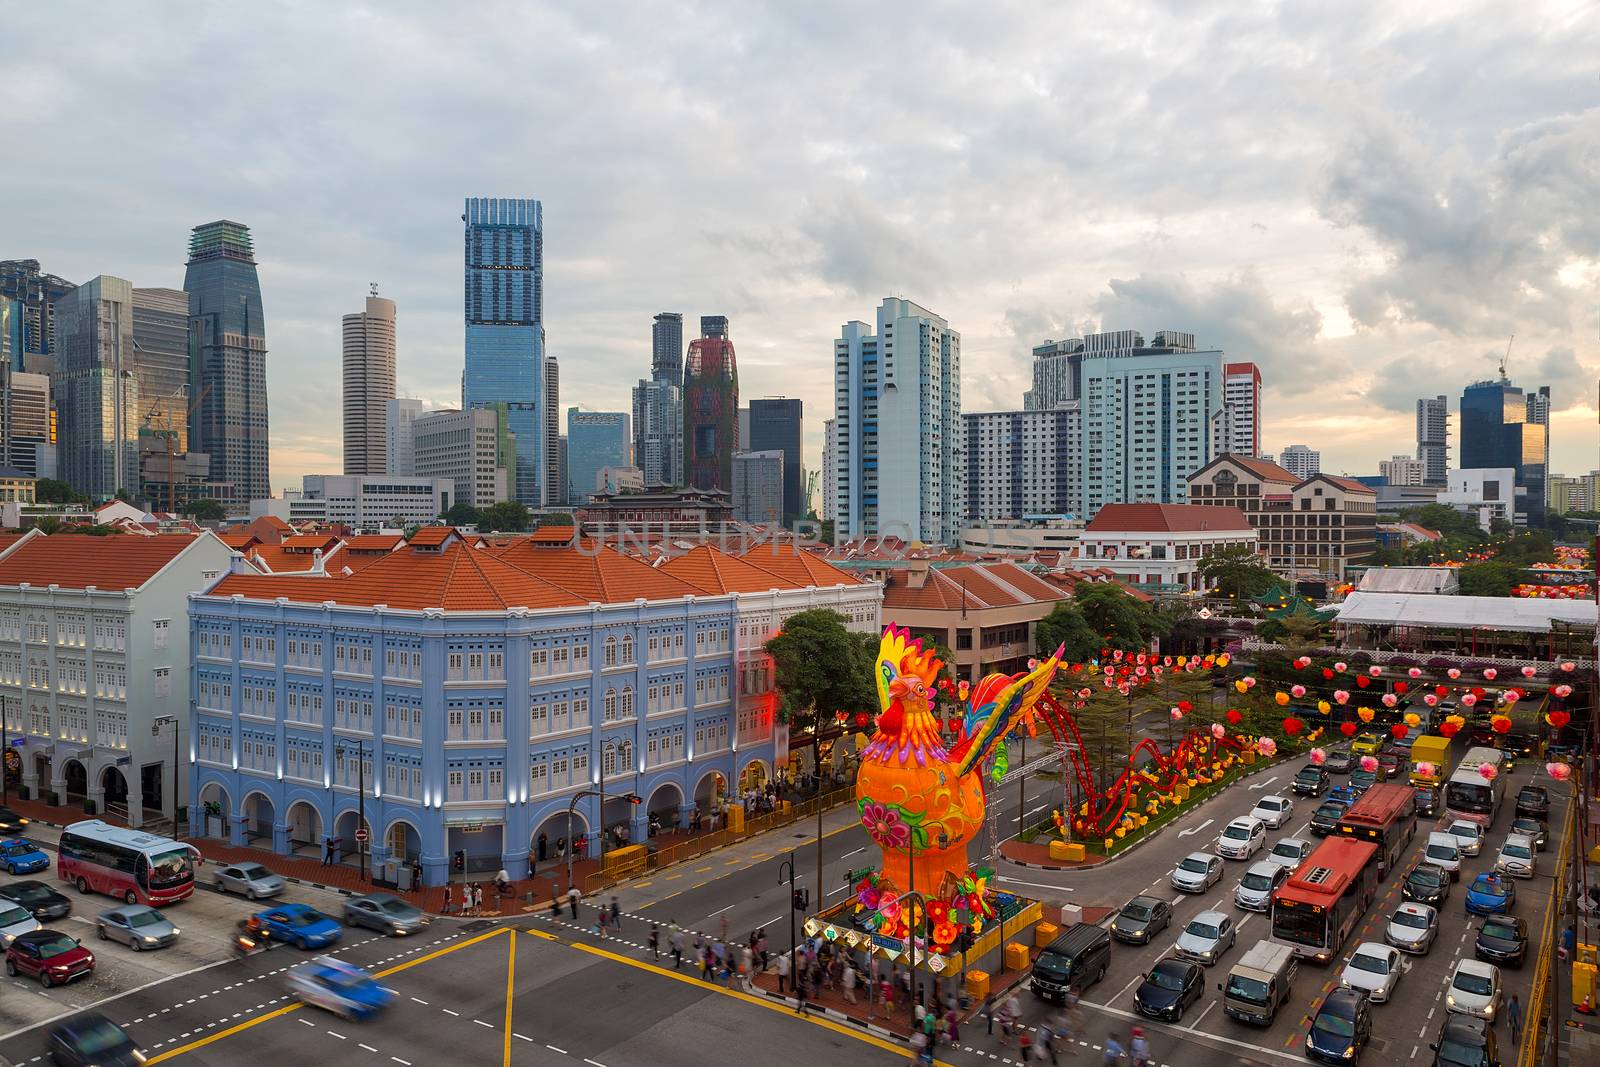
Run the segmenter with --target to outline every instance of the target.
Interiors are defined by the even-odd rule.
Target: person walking
[[[945,1025],[945,1036],[948,1043],[953,1047],[959,1045],[959,1016],[956,1007],[951,1007],[946,1012],[944,1021]]]
[[[982,1010],[982,1014],[986,1022],[986,1036],[993,1036],[996,1011],[996,999],[994,994],[990,994],[986,1000]]]
[[[541,862],[547,860],[547,851],[548,841],[547,836],[542,830],[537,839],[537,860]]]
[[[648,937],[648,945],[653,955],[654,961],[659,962],[660,956],[660,938],[658,925],[652,921]]]
[[[1136,1026],[1132,1028],[1129,1052],[1132,1061],[1133,1067],[1148,1067],[1151,1061],[1149,1044],[1141,1027]]]
[[[1102,1057],[1103,1067],[1110,1067],[1119,1061],[1126,1058],[1127,1054],[1114,1030],[1108,1034]]]
[[[453,887],[447,882],[443,889],[443,898],[441,910],[441,915],[449,915],[452,909],[453,891]]]
[[[702,945],[697,950],[700,966],[702,981],[709,981],[712,969],[712,955],[709,946]]]
[[[856,971],[850,962],[846,961],[843,965],[843,970],[841,976],[841,985],[845,1002],[852,1004],[858,1003],[855,994],[857,981]]]
[[[562,912],[560,898],[554,891],[552,895],[550,902],[551,919],[560,919]]]
[[[760,928],[757,932],[757,939],[756,950],[759,956],[761,969],[766,970],[769,965],[769,943],[768,936],[764,928]]]
[[[738,972],[741,984],[745,992],[754,993],[755,991],[751,981],[752,974],[755,964],[755,953],[748,945],[741,947]]]
[[[332,837],[326,837],[324,843],[323,854],[321,864],[323,866],[331,865],[333,852]]]
[[[576,885],[569,887],[567,893],[567,897],[571,913],[571,917],[574,921],[578,919],[578,906],[581,894]]]
[[[621,916],[619,901],[616,895],[612,895],[610,905],[611,925],[619,932]]]
[[[1510,998],[1507,1010],[1507,1016],[1510,1026],[1513,1045],[1519,1045],[1523,1023],[1523,1012],[1518,996],[1514,992]]]
[[[777,959],[776,968],[778,980],[778,990],[781,995],[786,992],[786,984],[790,971],[790,960],[787,954],[782,954]]]
[[[684,941],[682,932],[675,923],[669,937],[669,947],[674,960],[674,969],[680,971],[683,957]]]

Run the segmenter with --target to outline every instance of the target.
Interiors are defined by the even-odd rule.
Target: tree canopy
[[[549,513],[540,515],[536,520],[535,529],[541,529],[553,526],[571,526],[576,525],[574,517],[568,513]]]
[[[1467,596],[1509,597],[1512,587],[1519,579],[1521,571],[1513,565],[1496,560],[1464,564],[1458,571],[1460,595]]]
[[[478,526],[482,520],[482,516],[479,510],[473,506],[464,502],[456,501],[446,512],[444,516],[445,522],[453,527]]]
[[[1278,583],[1277,577],[1249,547],[1240,545],[1224,548],[1204,557],[1199,564],[1199,571],[1210,587],[1219,595],[1234,597],[1241,600],[1261,595]]]
[[[35,485],[35,499],[41,503],[68,504],[89,504],[88,497],[78,493],[65,481],[45,478],[37,481]]]
[[[767,641],[765,647],[774,660],[780,718],[798,732],[832,721],[838,711],[875,713],[878,709],[874,677],[876,644],[871,635],[854,634],[847,629],[843,616],[827,608],[814,608],[790,616],[779,633]]]
[[[480,516],[480,527],[495,532],[523,532],[529,529],[532,519],[529,509],[518,501],[501,501],[483,510]]]
[[[1057,602],[1049,614],[1036,624],[1036,651],[1041,656],[1047,656],[1063,645],[1066,662],[1083,662],[1096,657],[1103,646],[1098,632],[1090,626],[1080,606],[1073,599]]]
[[[1146,648],[1156,631],[1154,614],[1148,605],[1129,594],[1118,583],[1079,583],[1074,592],[1074,601],[1090,628],[1099,636],[1101,647],[1131,651]]]
[[[186,503],[182,511],[196,521],[219,521],[226,517],[226,510],[219,500],[211,498],[199,498]]]

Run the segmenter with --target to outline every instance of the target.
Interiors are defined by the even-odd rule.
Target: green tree
[[[1103,646],[1098,632],[1090,626],[1080,606],[1072,600],[1064,600],[1057,603],[1048,615],[1036,624],[1036,651],[1041,656],[1047,656],[1063,645],[1065,662],[1083,662],[1096,657]]]
[[[39,503],[70,504],[85,502],[86,498],[75,492],[67,482],[55,479],[39,479],[35,486],[35,497]]]
[[[482,523],[482,516],[479,510],[471,505],[457,500],[445,513],[444,519],[447,524],[454,527],[477,526]]]
[[[1458,574],[1461,596],[1508,597],[1521,572],[1515,567],[1497,560],[1469,563],[1460,568]]]
[[[800,612],[788,618],[779,634],[766,641],[765,648],[773,658],[780,720],[789,724],[795,741],[808,730],[815,757],[820,761],[820,727],[834,720],[839,710],[851,714],[877,711],[876,683],[874,679],[876,642],[871,636],[849,632],[844,616],[823,607]]]
[[[1162,653],[1176,655],[1197,652],[1208,635],[1204,621],[1197,615],[1190,603],[1180,600],[1165,600],[1155,605],[1152,611],[1154,633],[1160,640]]]
[[[1117,583],[1079,583],[1074,592],[1074,600],[1089,626],[1099,637],[1104,648],[1136,651],[1147,647],[1154,631],[1153,614],[1147,605],[1133,597]]]
[[[1199,564],[1200,574],[1218,595],[1235,597],[1241,600],[1261,595],[1278,583],[1278,578],[1262,561],[1259,555],[1246,546],[1233,546],[1222,549],[1204,557]]]
[[[199,498],[187,502],[183,509],[183,513],[198,521],[219,521],[226,517],[225,507],[219,501],[212,498]]]
[[[553,526],[576,526],[575,518],[570,513],[549,513],[538,516],[534,529],[541,529]]]
[[[529,509],[518,501],[501,501],[482,511],[479,525],[495,532],[523,532],[529,529],[532,519]]]

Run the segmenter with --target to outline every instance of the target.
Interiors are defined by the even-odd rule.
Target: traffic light
[[[643,803],[643,798],[642,798],[636,794],[629,794],[627,798],[631,805],[637,806]]]
[[[800,888],[792,890],[792,904],[794,909],[802,911],[808,909],[809,905],[809,890]]]

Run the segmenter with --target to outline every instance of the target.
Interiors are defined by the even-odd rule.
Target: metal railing
[[[1566,899],[1566,886],[1569,873],[1569,859],[1575,834],[1575,820],[1580,805],[1578,796],[1569,805],[1560,847],[1555,859],[1555,869],[1539,940],[1540,949],[1525,1015],[1523,1035],[1516,1059],[1517,1067],[1536,1067],[1544,1060],[1543,1041],[1556,1039],[1555,1029],[1559,1006],[1554,1003],[1553,969],[1556,964],[1561,915]]]
[[[745,819],[742,829],[724,829],[694,838],[679,844],[656,849],[648,857],[646,869],[655,870],[696,858],[707,853],[739,842],[758,834],[816,816],[820,808],[825,811],[854,799],[854,786],[839,789],[796,803],[792,803],[787,811],[778,811]]]

